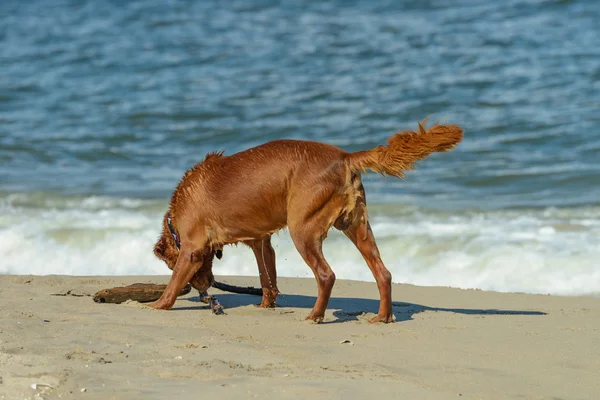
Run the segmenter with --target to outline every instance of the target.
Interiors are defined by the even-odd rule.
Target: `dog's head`
[[[215,250],[195,251],[192,256],[196,261],[203,264],[190,280],[191,285],[200,292],[204,292],[211,286],[214,281],[214,277],[212,271],[212,261],[215,254],[220,259],[222,255],[222,248]],[[179,250],[168,225],[168,212],[163,219],[163,228],[160,237],[154,246],[153,251],[156,257],[164,261],[170,270],[173,270],[177,262],[179,255]]]
[[[202,265],[196,273],[195,273],[190,281],[190,284],[201,293],[205,292],[214,283],[214,276],[212,272],[212,258],[214,254],[197,256],[194,252],[193,258],[198,258]],[[165,235],[164,231],[163,233],[157,242],[154,247],[154,254],[160,259],[164,261],[171,270],[175,267],[179,253],[174,241],[168,232]]]
[[[214,276],[212,270],[212,258],[206,260],[203,266],[195,273],[190,281],[190,284],[201,293],[207,291],[212,285],[214,281]]]

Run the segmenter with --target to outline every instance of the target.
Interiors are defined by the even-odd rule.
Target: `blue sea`
[[[323,141],[351,151],[376,147],[397,130],[414,129],[424,117],[464,126],[466,138],[453,152],[431,155],[403,180],[368,173],[364,178],[373,229],[384,261],[398,283],[566,295],[599,295],[600,289],[600,10],[596,0],[463,0],[279,1],[269,0],[197,1],[155,0],[110,2],[86,0],[3,0],[0,4],[0,274],[144,275],[169,274],[169,270],[151,254],[170,195],[183,173],[209,151],[224,150],[227,155],[273,139],[288,138]],[[332,231],[323,249],[338,278],[374,281],[372,275],[354,246],[338,231]],[[279,276],[313,277],[284,231],[274,237]],[[216,275],[258,275],[252,252],[243,246],[226,248],[223,260],[214,262]]]

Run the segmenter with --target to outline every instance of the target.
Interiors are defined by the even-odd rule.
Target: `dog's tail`
[[[428,129],[426,129],[427,118],[422,122],[418,123],[419,132],[405,131],[389,137],[387,146],[379,146],[371,150],[361,151],[348,154],[347,162],[351,170],[356,172],[368,169],[383,175],[388,174],[403,179],[405,171],[413,169],[416,162],[435,152],[443,152],[453,149],[463,138],[463,129],[457,125],[440,125],[436,123]]]

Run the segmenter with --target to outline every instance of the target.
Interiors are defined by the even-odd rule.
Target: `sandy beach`
[[[280,279],[281,294],[276,310],[256,309],[257,297],[212,291],[226,309],[226,315],[214,316],[194,291],[178,299],[172,311],[156,311],[135,303],[119,304],[96,304],[91,297],[97,290],[139,282],[166,283],[168,276],[120,277],[0,276],[0,399],[176,399],[209,398],[364,398],[375,395],[385,398],[433,399],[591,399],[600,397],[600,344],[600,298],[497,293],[447,288],[393,285],[395,323],[371,325],[367,321],[377,309],[377,291],[374,283],[338,280],[323,324],[317,325],[303,320],[313,303],[316,290],[314,279]],[[255,277],[220,277],[227,283],[256,286]]]

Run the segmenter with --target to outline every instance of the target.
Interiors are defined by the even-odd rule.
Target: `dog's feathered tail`
[[[388,174],[403,179],[405,171],[413,169],[416,162],[435,152],[443,152],[453,149],[463,138],[463,129],[457,125],[443,125],[435,124],[426,130],[427,118],[422,122],[418,123],[419,132],[405,131],[389,137],[387,146],[379,146],[371,150],[360,151],[347,155],[347,162],[351,170],[356,172],[368,169],[383,175]]]

